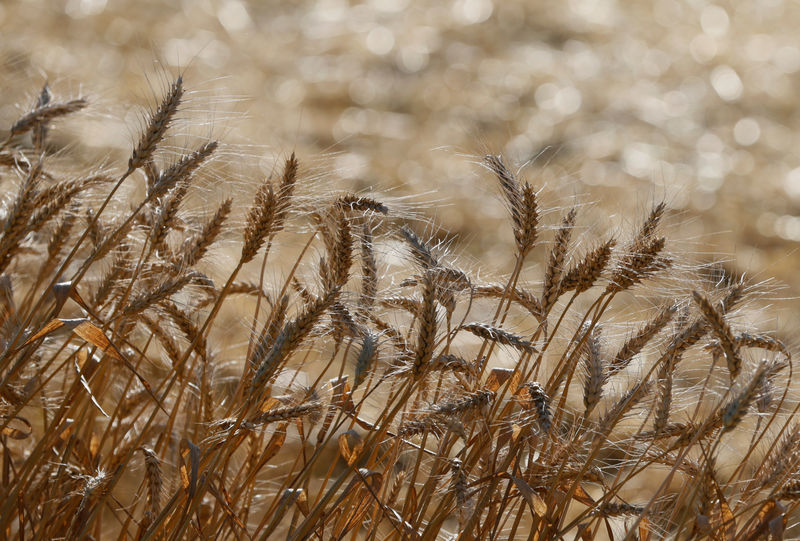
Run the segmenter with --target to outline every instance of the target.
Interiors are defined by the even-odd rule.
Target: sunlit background
[[[564,206],[576,201],[596,201],[590,222],[604,218],[620,230],[642,216],[652,202],[664,199],[672,210],[672,231],[697,260],[726,259],[731,270],[790,286],[777,294],[792,298],[800,292],[800,157],[800,37],[800,3],[778,0],[752,2],[567,0],[563,2],[502,0],[399,0],[292,2],[224,0],[149,1],[83,0],[7,0],[0,4],[1,75],[5,94],[0,115],[5,125],[27,107],[47,78],[57,94],[93,96],[97,118],[127,111],[136,120],[134,105],[152,103],[167,74],[185,73],[186,86],[215,97],[206,111],[212,132],[270,159],[292,150],[362,191],[374,186],[436,203],[427,212],[458,240],[455,245],[477,261],[504,262],[512,239],[490,178],[474,162],[484,152],[501,153],[522,166],[522,174]],[[131,138],[107,133],[97,121],[96,128],[81,131],[81,144],[109,156],[129,152]],[[781,302],[772,316],[780,327],[800,323],[800,302]]]

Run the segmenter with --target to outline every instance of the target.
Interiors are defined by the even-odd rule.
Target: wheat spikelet
[[[339,290],[335,289],[327,292],[310,305],[306,307],[305,311],[292,321],[286,324],[275,339],[273,344],[269,350],[258,356],[254,356],[252,362],[257,368],[251,384],[253,391],[260,389],[285,357],[300,345],[302,341],[308,334],[322,315],[337,298]]]
[[[404,469],[400,469],[395,475],[389,491],[386,497],[385,504],[388,506],[392,506],[396,500],[409,473]],[[402,463],[398,462],[395,466],[395,470],[399,467],[402,468]]]
[[[261,295],[267,299],[270,298],[268,294],[261,289],[258,284],[251,282],[240,282],[239,281],[231,283],[227,290],[227,295],[241,294],[258,296],[256,295]]]
[[[232,205],[232,199],[228,198],[222,202],[213,216],[203,227],[201,231],[185,245],[182,250],[182,266],[187,267],[191,267],[197,264],[205,255],[210,247],[218,237],[222,231],[223,226],[231,211]]]
[[[680,360],[684,352],[700,341],[708,331],[708,326],[704,319],[698,319],[689,324],[685,323],[678,329],[674,332],[673,336],[664,352],[658,362],[665,362],[668,360],[674,364]]]
[[[800,500],[800,480],[792,480],[784,485],[780,491],[777,496],[778,499],[795,501]]]
[[[787,359],[778,361],[774,360],[767,361],[767,366],[764,377],[756,391],[757,399],[756,403],[758,411],[762,413],[766,413],[772,404],[774,384],[774,379],[777,374],[789,365],[790,361]]]
[[[273,308],[269,318],[265,323],[249,359],[249,365],[254,366],[258,365],[256,359],[260,359],[264,357],[272,346],[277,336],[281,329],[287,314],[289,299],[289,295],[284,295]]]
[[[48,122],[44,121],[33,127],[32,140],[34,149],[37,154],[43,154],[48,131]],[[40,108],[49,104],[52,98],[52,94],[49,87],[49,83],[45,82],[36,100],[35,108]]]
[[[255,256],[271,232],[276,209],[276,199],[271,182],[265,181],[259,189],[256,195],[254,204],[251,208],[248,215],[240,261],[243,264],[252,260]]]
[[[274,215],[273,232],[281,231],[287,218],[292,203],[294,192],[296,187],[299,164],[294,152],[285,160],[283,174],[279,184],[278,191],[275,203],[276,206]]]
[[[161,507],[160,501],[162,491],[163,483],[159,458],[153,450],[142,446],[141,450],[144,455],[145,463],[145,476],[147,484],[148,500],[148,512],[153,518],[159,514]]]
[[[474,289],[475,295],[479,297],[508,298],[524,307],[529,311],[531,315],[537,319],[541,319],[542,315],[542,308],[538,299],[531,293],[521,288],[507,289],[504,285],[496,284],[477,285]]]
[[[2,274],[0,277],[0,331],[5,326],[16,312],[16,305],[14,299],[14,290],[11,277],[7,274]]]
[[[194,152],[184,156],[161,173],[157,177],[149,188],[147,196],[150,200],[160,197],[175,186],[187,182],[193,173],[214,153],[218,146],[217,141],[211,141],[206,143]]]
[[[615,293],[626,290],[657,272],[666,269],[670,264],[670,260],[660,255],[666,244],[666,237],[655,238],[635,242],[631,250],[622,260],[616,268],[606,289],[607,293]]]
[[[435,416],[427,416],[421,419],[407,421],[397,430],[397,437],[405,439],[427,432],[431,433],[438,437],[440,437],[444,432],[440,426],[438,420]]]
[[[313,294],[295,277],[293,277],[291,285],[295,291],[300,297],[304,303],[304,304],[308,305],[314,302],[315,298]]]
[[[520,257],[525,257],[535,245],[538,231],[539,216],[535,190],[527,182],[522,185],[519,226],[515,230],[515,240]]]
[[[452,354],[441,354],[432,360],[429,366],[429,370],[434,371],[448,371],[469,373],[474,371],[475,369],[474,363],[467,361],[467,360]]]
[[[19,245],[27,230],[27,223],[34,211],[35,196],[42,170],[42,165],[40,161],[36,166],[32,167],[21,184],[13,203],[6,216],[2,231],[3,235],[0,244],[0,273],[6,268],[14,255],[19,249]]]
[[[485,165],[495,174],[500,184],[502,192],[506,197],[509,206],[512,210],[519,207],[519,201],[520,197],[518,181],[516,177],[507,167],[503,161],[502,156],[498,155],[486,155],[483,160]]]
[[[640,243],[652,236],[661,220],[666,209],[666,203],[662,202],[655,205],[639,230],[635,243]]]
[[[601,345],[600,329],[598,325],[594,325],[591,329],[587,338],[587,353],[584,357],[585,361],[584,365],[585,369],[583,401],[585,408],[584,417],[587,417],[599,402],[602,396],[602,392],[608,376],[600,349]]]
[[[433,413],[441,415],[454,415],[478,408],[489,404],[495,399],[495,392],[486,389],[465,395],[455,400],[433,406]]]
[[[730,375],[731,380],[735,379],[741,369],[742,361],[739,355],[738,346],[731,330],[721,313],[717,311],[705,296],[696,291],[693,291],[693,298],[700,308],[705,318],[718,338],[721,347],[725,354]]]
[[[110,178],[104,175],[95,175],[76,180],[60,182],[38,192],[32,205],[35,209],[27,227],[27,231],[37,231],[52,218],[70,204],[74,198],[92,186],[109,182]]]
[[[607,502],[602,504],[596,512],[600,515],[607,517],[614,517],[635,515],[639,515],[644,511],[643,507],[620,502]]]
[[[572,208],[564,218],[560,227],[557,232],[549,257],[545,273],[545,277],[541,301],[542,313],[546,315],[552,307],[557,299],[561,289],[560,286],[566,253],[575,219],[578,210]]]
[[[537,351],[533,343],[502,329],[487,324],[475,322],[463,325],[459,328],[466,330],[475,335],[486,340],[513,347],[524,352],[533,352]]]
[[[64,247],[65,243],[69,240],[70,234],[77,219],[76,206],[67,211],[62,219],[55,229],[50,238],[47,248],[48,259],[45,267],[55,262]]]
[[[671,447],[678,448],[686,446],[696,441],[706,439],[714,435],[718,429],[722,427],[722,419],[724,410],[719,409],[702,423],[675,423],[674,430],[669,431],[678,437]],[[679,426],[683,426],[683,432],[677,433]],[[673,427],[673,423],[666,426],[665,431],[669,428]]]
[[[191,282],[193,276],[189,273],[174,279],[165,281],[152,291],[144,291],[132,299],[128,305],[124,308],[123,313],[128,316],[134,315],[139,313],[151,306],[170,297],[174,294],[178,292]]]
[[[347,194],[337,199],[336,204],[340,209],[357,212],[373,211],[384,215],[388,213],[388,209],[383,203],[371,198],[357,196],[353,194]]]
[[[654,414],[654,431],[657,433],[663,431],[667,425],[669,419],[672,401],[672,395],[673,377],[675,365],[677,359],[672,356],[660,365],[657,377],[657,395],[656,410]]]
[[[97,261],[103,258],[114,248],[124,243],[127,236],[134,223],[127,219],[123,224],[108,235],[98,236],[97,242],[91,255],[86,261]]]
[[[358,325],[350,312],[344,304],[340,302],[334,302],[329,309],[331,319],[332,335],[335,342],[340,343],[345,336],[353,338],[359,338],[364,334],[362,328]]]
[[[427,365],[432,356],[434,347],[437,328],[435,300],[436,296],[437,285],[430,272],[426,272],[423,283],[423,287],[422,302],[419,308],[418,317],[419,322],[416,347],[414,351],[414,358],[412,368],[412,373],[415,379],[419,379],[427,369]]]
[[[652,385],[649,380],[642,380],[635,385],[616,402],[598,422],[597,428],[595,434],[595,441],[604,439],[607,435],[625,414],[640,402],[650,391]]]
[[[129,244],[123,243],[118,248],[110,269],[106,272],[95,290],[93,305],[97,307],[103,306],[110,295],[114,287],[119,285],[130,276],[132,272],[131,263],[129,260]]]
[[[612,359],[609,365],[609,372],[612,374],[625,369],[633,358],[671,321],[677,310],[677,306],[673,304],[663,309],[651,320],[640,329],[623,344],[619,351]]]
[[[538,232],[537,228],[539,220],[538,207],[535,190],[526,182],[521,186],[515,175],[507,168],[501,156],[487,155],[484,159],[484,163],[495,175],[500,183],[501,189],[506,199],[506,203],[512,218],[512,225],[519,257],[525,257],[534,246]]]
[[[83,109],[88,103],[86,99],[81,98],[61,103],[47,103],[40,106],[18,119],[10,128],[9,138],[20,135],[38,126],[44,125],[56,118],[70,114]]]
[[[111,474],[101,469],[97,471],[96,475],[88,477],[83,488],[79,505],[72,518],[66,538],[77,538],[79,533],[85,526],[84,521],[90,512],[93,504],[105,497],[109,488],[108,484],[111,479]]]
[[[457,458],[451,460],[451,479],[450,490],[455,494],[459,520],[459,525],[463,528],[470,517],[475,511],[474,501],[469,496],[467,489],[467,484],[468,476],[464,469],[463,462]]]
[[[178,184],[172,192],[168,194],[157,208],[155,221],[152,225],[150,235],[151,249],[160,254],[165,252],[167,248],[166,243],[166,237],[170,230],[175,224],[179,208],[188,191],[189,183],[184,181]]]
[[[327,289],[343,286],[349,280],[349,274],[352,263],[353,240],[350,228],[350,224],[344,213],[340,211],[336,215],[337,229],[335,243],[332,250],[329,254],[329,270],[323,281]]]
[[[431,269],[438,266],[439,264],[438,260],[434,257],[429,247],[415,234],[407,226],[403,226],[400,231],[410,247],[412,256],[420,267],[424,269]]]
[[[163,140],[181,102],[183,94],[183,82],[180,75],[171,85],[169,90],[154,113],[150,115],[147,125],[132,153],[128,165],[129,171],[133,171],[139,168],[150,160],[159,143]]]
[[[537,382],[527,382],[522,387],[529,397],[522,399],[522,406],[526,409],[531,409],[535,411],[539,426],[545,434],[549,433],[552,427],[552,415],[550,409],[550,400],[543,386]]]
[[[610,239],[593,250],[586,255],[583,260],[568,270],[564,275],[561,281],[559,295],[574,290],[576,294],[580,294],[592,287],[605,269],[610,259],[611,253],[617,241]]]
[[[767,335],[746,333],[737,334],[735,341],[737,346],[740,347],[758,348],[781,353],[789,360],[791,360],[791,355],[786,346],[780,341]]]
[[[756,395],[756,391],[763,382],[769,368],[768,363],[762,361],[747,385],[729,403],[722,412],[722,421],[723,431],[727,432],[735,428],[747,412]]]
[[[88,235],[92,244],[96,249],[101,243],[106,234],[106,229],[104,225],[91,208],[87,208],[85,211],[85,221],[87,225]]]
[[[167,301],[161,301],[160,305],[166,312],[168,316],[181,331],[189,343],[194,345],[195,350],[200,357],[204,359],[208,358],[206,339],[200,335],[200,331],[191,319],[191,317],[178,307],[175,303]]]
[[[387,336],[390,340],[392,344],[400,353],[394,364],[398,367],[404,361],[409,359],[412,354],[411,349],[400,331],[385,321],[371,313],[368,315],[370,321],[381,334]]]
[[[309,401],[309,402],[292,406],[287,406],[269,409],[256,415],[250,422],[254,425],[265,425],[275,422],[288,420],[319,413],[322,407],[319,401]]]
[[[161,323],[154,320],[146,315],[140,315],[139,318],[148,328],[153,334],[163,349],[173,366],[177,366],[181,358],[181,353],[173,337],[162,327]],[[144,391],[142,398],[149,398],[150,394]]]
[[[366,333],[363,338],[361,348],[358,354],[353,382],[353,391],[362,383],[378,356],[378,347],[377,336],[372,333]]]
[[[762,464],[760,473],[756,479],[756,485],[760,487],[769,487],[784,476],[791,469],[796,467],[800,458],[800,431],[797,424],[789,428],[779,444],[766,459]]]

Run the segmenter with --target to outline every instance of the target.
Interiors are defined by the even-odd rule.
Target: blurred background
[[[399,0],[287,2],[229,0],[139,1],[102,0],[6,0],[0,4],[1,76],[4,90],[0,119],[6,125],[28,109],[46,79],[58,96],[86,94],[94,101],[94,123],[79,131],[79,146],[107,161],[125,160],[142,117],[140,105],[153,104],[174,75],[183,72],[186,86],[202,98],[196,112],[207,118],[207,132],[239,146],[248,157],[267,164],[295,149],[301,160],[361,191],[376,187],[399,197],[407,194],[455,240],[456,248],[472,257],[478,267],[507,269],[512,238],[494,181],[476,163],[485,152],[502,153],[557,206],[593,201],[584,224],[629,230],[656,201],[665,200],[671,210],[670,236],[697,261],[725,260],[727,269],[759,281],[776,277],[774,298],[784,298],[767,315],[771,328],[796,329],[800,322],[800,253],[800,114],[797,107],[800,90],[800,3],[780,0],[754,2],[567,0],[560,2],[503,0]],[[127,130],[106,128],[113,117],[128,125]]]

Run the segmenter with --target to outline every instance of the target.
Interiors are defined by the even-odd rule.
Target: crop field
[[[800,317],[800,157],[798,4],[773,0],[758,3],[568,1],[563,3],[479,0],[342,2],[14,0],[0,4],[0,416],[0,532],[13,539],[787,539],[800,537],[800,403],[791,365]]]

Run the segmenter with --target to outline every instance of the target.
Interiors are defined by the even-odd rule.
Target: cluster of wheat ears
[[[181,205],[218,150],[213,140],[176,158],[163,148],[183,101],[183,80],[177,77],[151,112],[121,174],[64,175],[48,149],[49,125],[86,107],[86,100],[56,101],[45,87],[33,108],[13,123],[0,147],[4,208],[0,241],[0,433],[2,464],[1,535],[23,539],[180,539],[184,538],[391,539],[534,539],[653,538],[778,539],[795,530],[800,492],[800,431],[793,421],[790,353],[777,339],[752,331],[742,304],[750,291],[740,280],[708,280],[683,268],[680,283],[645,309],[632,307],[681,264],[658,231],[666,206],[658,203],[628,237],[588,243],[576,238],[577,208],[542,212],[536,187],[520,179],[499,155],[481,159],[509,212],[517,264],[499,282],[487,282],[459,268],[441,246],[425,239],[386,204],[370,197],[338,192],[325,201],[303,199],[303,173],[293,153],[239,205],[249,208],[239,219],[230,198],[205,217],[187,214]],[[241,355],[217,344],[222,311],[233,306],[250,314],[223,334],[240,334]],[[231,268],[205,265],[222,240],[237,247]],[[388,271],[386,246],[402,246],[406,262]],[[121,186],[139,183],[141,198],[117,204]],[[296,245],[292,260],[274,255],[282,244]],[[247,269],[260,269],[259,280],[242,280]],[[526,275],[543,268],[541,280]]]

